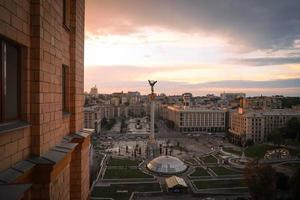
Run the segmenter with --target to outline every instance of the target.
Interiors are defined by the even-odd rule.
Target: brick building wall
[[[14,44],[19,48],[20,60],[19,64],[20,74],[19,84],[20,110],[18,119],[7,123],[0,123],[0,184],[32,184],[24,193],[30,191],[30,199],[78,199],[87,199],[89,194],[89,133],[82,133],[83,125],[83,95],[84,11],[85,0],[0,0],[0,39],[6,42]],[[66,6],[70,12],[69,26],[65,26],[64,13]],[[80,191],[79,195],[73,195],[71,191]],[[67,75],[63,76],[63,66],[65,66]],[[15,172],[12,177],[10,172]],[[76,186],[71,182],[76,181]],[[40,179],[42,173],[44,178]]]

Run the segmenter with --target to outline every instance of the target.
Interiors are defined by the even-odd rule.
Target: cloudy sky
[[[262,94],[266,95],[279,94],[294,96],[300,96],[300,0],[176,0],[86,0],[85,33],[85,91],[96,84],[101,93],[109,93],[119,91],[140,91],[145,94],[150,92],[147,83],[148,79],[158,80],[157,93],[180,94],[184,92],[191,92],[195,95],[203,95],[208,93],[233,92],[246,92],[249,96]]]

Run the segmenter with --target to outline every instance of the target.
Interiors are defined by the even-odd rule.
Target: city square
[[[146,199],[151,197],[162,198],[178,198],[183,197],[187,199],[192,199],[198,196],[204,197],[213,194],[219,198],[225,198],[228,194],[231,198],[236,197],[245,197],[249,196],[247,187],[245,182],[243,170],[247,161],[250,161],[253,156],[252,149],[245,150],[248,160],[240,162],[242,158],[242,147],[234,145],[227,140],[224,133],[219,133],[211,134],[207,133],[191,134],[185,134],[169,129],[162,120],[158,120],[157,125],[158,129],[155,133],[155,137],[159,148],[159,157],[175,157],[180,159],[187,167],[182,172],[166,173],[159,173],[149,170],[146,165],[152,160],[147,157],[147,145],[149,132],[145,131],[143,138],[140,133],[134,137],[129,133],[122,133],[106,136],[105,134],[93,137],[93,144],[101,144],[97,152],[104,155],[98,179],[95,182],[92,197],[102,197],[118,199]],[[185,192],[175,195],[168,196],[168,189],[166,185],[165,178],[175,175],[184,179],[188,188]],[[108,189],[112,192],[101,196],[99,191]],[[283,164],[283,166],[297,166],[298,159],[290,161],[297,164]],[[282,167],[282,163],[288,163],[290,162],[275,161],[277,167]],[[295,154],[293,156],[300,154],[300,150]],[[131,119],[131,122],[137,120]],[[289,160],[285,158],[279,158],[283,159]]]
[[[0,200],[226,200],[300,200],[300,0],[117,0],[0,0]]]

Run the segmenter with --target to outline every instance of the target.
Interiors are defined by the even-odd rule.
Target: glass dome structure
[[[147,165],[147,167],[150,171],[161,174],[175,174],[183,172],[187,169],[187,166],[179,159],[175,157],[171,156],[159,156],[150,161]]]

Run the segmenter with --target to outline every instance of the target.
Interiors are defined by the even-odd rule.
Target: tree
[[[108,122],[106,118],[107,117],[103,117],[101,121],[101,128],[102,128],[106,127]]]
[[[258,160],[254,160],[254,161],[248,163],[245,169],[245,174],[246,183],[249,189],[250,194],[253,199],[267,200],[271,200],[275,199],[276,195],[276,181],[275,170],[269,165],[265,165],[259,164]]]
[[[277,189],[282,190],[288,190],[289,188],[289,176],[285,175],[285,174],[280,172],[276,172],[276,180],[277,178],[276,185]]]
[[[280,133],[279,129],[276,129],[272,130],[272,131],[269,136],[269,141],[270,141],[276,146],[280,146],[282,144],[283,138],[282,134]]]
[[[299,140],[300,130],[300,120],[295,117],[291,118],[287,123],[286,128],[287,137],[290,138]]]
[[[252,146],[254,143],[252,139],[247,139],[246,144],[244,145],[248,146]]]
[[[166,123],[167,127],[171,129],[174,129],[175,125],[176,124],[172,121],[171,120],[167,120]]]
[[[291,190],[291,194],[293,198],[293,199],[297,200],[295,199],[300,199],[300,169],[298,169],[295,174],[291,179],[290,182]]]

